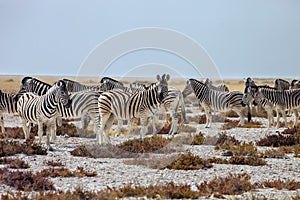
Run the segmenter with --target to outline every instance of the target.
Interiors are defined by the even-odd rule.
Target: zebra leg
[[[62,118],[63,117],[59,116],[55,119],[57,120],[57,124],[60,128],[62,125]]]
[[[238,124],[239,126],[243,126],[244,124],[244,115],[242,111],[242,110],[237,109],[233,109],[238,115],[240,119]]]
[[[277,120],[276,129],[278,129],[280,125],[279,123],[280,121],[280,117],[278,107],[276,110]]]
[[[157,123],[157,117],[154,113],[152,116],[152,128],[153,132],[152,130],[153,135],[156,135],[157,133],[156,125]]]
[[[286,113],[283,109],[282,111],[282,115],[284,119],[285,124],[285,128],[288,128],[288,125],[286,115]]]
[[[103,114],[105,113],[99,115],[101,115],[100,119],[101,117],[100,121],[99,126],[97,133],[98,131],[98,137],[95,138],[99,140],[95,142],[97,142],[101,145],[104,144],[104,140],[103,142],[104,136],[104,129],[106,125],[108,119],[111,114],[109,113]]]
[[[206,117],[206,123],[205,128],[210,128],[212,120],[212,112],[210,108],[211,107],[204,105],[206,106],[203,106],[205,111]]]
[[[114,116],[112,113],[107,120],[107,121],[104,128],[104,144],[111,144],[110,136],[109,135],[109,131],[114,121]]]
[[[120,136],[121,129],[123,125],[123,120],[121,119],[116,120],[118,121],[116,132],[116,135],[117,137]]]
[[[148,120],[147,116],[141,116],[140,121],[141,119],[141,124],[142,126],[140,132],[140,139],[143,140],[147,132],[148,126],[147,128],[148,122],[147,124]]]
[[[48,150],[52,151],[53,149],[50,144],[50,135],[52,138],[54,134],[55,136],[56,126],[55,121],[47,124],[46,139],[46,144],[48,148]]]
[[[272,124],[274,124],[273,112],[272,109],[266,109],[268,117],[268,128],[271,128]]]
[[[295,116],[295,121],[293,127],[297,127],[298,125],[298,115],[299,117],[297,109],[294,109],[293,112]]]
[[[4,133],[5,132],[4,121],[4,117],[1,113],[0,120],[1,132]]]
[[[51,129],[51,136],[50,143],[52,143],[56,142],[57,138],[56,131],[57,133],[57,129],[55,121],[54,120],[53,124],[50,125],[54,127],[52,128]]]
[[[39,144],[41,144],[43,133],[43,122],[39,121],[38,122],[38,130]]]
[[[178,118],[177,113],[173,110],[172,112],[171,110],[172,118],[172,123],[171,128],[169,132],[169,135],[172,135],[177,134],[178,124]]]
[[[28,126],[27,125],[27,121],[25,119],[21,119],[22,126],[25,138],[26,141],[29,137],[30,132]]]

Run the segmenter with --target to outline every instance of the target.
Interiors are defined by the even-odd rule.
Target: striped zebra
[[[100,115],[99,134],[99,144],[105,144],[110,143],[109,131],[115,118],[121,119],[125,119],[140,118],[141,120],[142,128],[140,134],[142,140],[147,132],[147,122],[149,113],[155,113],[157,109],[160,105],[162,101],[166,96],[168,92],[168,85],[169,75],[164,74],[161,78],[158,74],[157,77],[158,82],[151,89],[134,93],[134,94],[129,93],[118,90],[113,90],[103,93],[99,98],[99,111]]]
[[[17,112],[17,100],[15,94],[7,93],[5,93],[0,90],[0,124],[2,133],[5,133],[4,118],[4,114],[16,114]]]
[[[288,81],[281,79],[276,79],[274,83],[274,88],[277,90],[281,91],[290,89],[290,83]]]
[[[300,107],[300,89],[296,89],[286,90],[280,91],[275,89],[268,86],[261,86],[251,85],[245,89],[246,93],[250,93],[253,92],[254,94],[254,101],[257,102],[261,101],[262,99],[266,99],[272,103],[275,106],[277,114],[277,123],[276,128],[279,128],[279,124],[280,118],[279,113],[281,113],[284,119],[285,123],[285,127],[288,128],[288,127],[285,110],[291,110],[294,112],[295,118],[294,125],[295,127],[298,123],[298,114],[297,109],[299,109]]]
[[[184,98],[193,92],[196,96],[200,102],[200,103],[204,108],[206,116],[206,123],[205,127],[208,128],[211,126],[212,120],[212,111],[226,112],[232,110],[236,112],[239,116],[240,118],[239,125],[244,125],[244,116],[242,110],[242,100],[243,94],[239,92],[223,92],[215,90],[210,89],[207,85],[195,79],[188,79],[185,88],[182,93]]]
[[[216,86],[212,85],[212,81],[208,78],[207,78],[204,83],[206,85],[211,89],[214,90],[225,92],[229,92],[229,88],[224,84],[223,84]]]
[[[25,139],[29,138],[30,128],[26,125],[29,123],[33,123],[38,125],[38,131],[39,143],[41,143],[43,132],[43,124],[45,123],[47,127],[46,136],[47,134],[47,140],[46,144],[49,149],[52,149],[50,145],[50,136],[49,131],[53,136],[56,127],[55,123],[56,117],[59,113],[58,112],[57,105],[60,103],[67,107],[71,105],[69,104],[71,103],[65,83],[63,81],[59,80],[47,91],[45,95],[39,96],[33,93],[23,93],[19,99],[17,103],[17,110],[22,122],[23,130],[25,135]]]
[[[247,80],[245,83],[245,88],[243,97],[242,101],[244,105],[251,105],[253,104],[255,106],[259,105],[260,106],[266,110],[268,118],[268,128],[270,128],[273,123],[274,125],[273,108],[273,104],[268,100],[264,98],[260,99],[260,101],[256,102],[255,100],[254,102],[255,96],[254,90],[250,90],[248,89],[252,86],[256,86],[254,82],[251,78],[247,78]],[[265,87],[263,86],[257,86],[260,87]],[[252,115],[252,114],[250,111],[250,115]],[[249,115],[249,110],[248,113]]]
[[[169,88],[168,91],[168,95],[163,99],[162,104],[166,110],[166,114],[169,112],[172,118],[172,124],[169,133],[171,135],[177,133],[178,127],[178,117],[177,112],[179,105],[181,108],[181,112],[184,124],[185,123],[187,123],[185,108],[185,106],[181,92],[181,91],[176,88]],[[134,82],[136,83],[131,83],[129,88],[125,91],[128,91],[132,93],[148,90],[155,86],[155,83],[151,84],[147,87],[145,84],[138,82]],[[110,88],[115,88],[113,89],[119,88],[124,90],[124,88],[123,84],[115,80],[111,81],[110,80],[112,79],[108,79],[107,82],[110,86]],[[152,119],[152,124],[153,132],[155,133],[157,132],[156,127],[157,118],[155,114],[153,114]],[[117,131],[117,135],[118,135],[120,128],[119,126],[123,123],[120,120]]]
[[[65,79],[62,80],[66,83],[66,86],[69,92],[73,93],[73,92],[90,91],[100,91],[100,85],[86,85],[79,83],[79,82],[68,79],[63,78]]]
[[[62,118],[81,118],[82,129],[86,130],[89,123],[90,119],[93,119],[94,123],[94,131],[96,134],[99,120],[98,103],[98,97],[100,96],[100,92],[92,91],[87,91],[85,92],[75,92],[70,95],[71,103],[70,107],[66,107],[60,103],[57,104],[59,115],[57,118],[57,122],[58,126],[62,126]],[[45,92],[45,91],[49,90],[49,84],[34,78],[30,78],[26,77],[26,81],[22,81],[22,85],[20,89],[19,93],[29,92],[36,93],[40,95],[41,91]],[[51,137],[51,141],[56,141],[56,132]],[[39,89],[43,88],[44,90]]]

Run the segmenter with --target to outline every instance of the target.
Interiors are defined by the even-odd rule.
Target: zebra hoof
[[[54,151],[54,148],[50,146],[48,148],[49,151]]]

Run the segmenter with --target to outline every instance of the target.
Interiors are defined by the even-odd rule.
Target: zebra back
[[[212,85],[212,81],[211,80],[207,78],[205,81],[205,83],[210,89],[224,92],[229,92],[229,88],[224,84],[223,84],[216,86]]]
[[[79,82],[68,79],[63,79],[63,80],[66,84],[67,90],[70,92],[77,92],[89,90],[96,91],[100,90],[100,84],[99,86],[97,85],[86,85],[79,83]]]
[[[288,81],[281,79],[276,79],[274,84],[274,88],[277,90],[281,91],[290,89],[290,83]]]
[[[210,107],[214,110],[219,111],[224,111],[230,108],[241,108],[242,106],[242,100],[243,94],[239,92],[236,91],[232,92],[223,92],[215,90],[210,89],[207,85],[195,79],[189,79],[187,83],[186,87],[182,94],[186,95],[188,93],[194,92],[200,103]]]
[[[38,79],[31,77],[24,77],[21,82],[22,85],[21,85],[19,90],[16,96],[16,99],[20,99],[18,98],[23,94],[27,92],[31,92],[36,94],[40,96],[46,94],[48,90],[52,87],[51,85]]]

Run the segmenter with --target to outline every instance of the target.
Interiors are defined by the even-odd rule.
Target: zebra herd
[[[168,83],[170,76],[166,74],[156,76],[157,81],[147,86],[139,82],[132,83],[128,88],[121,82],[111,78],[107,77],[102,78],[99,85],[85,85],[75,81],[67,79],[59,80],[52,85],[32,77],[23,77],[20,88],[17,94],[11,94],[0,92],[1,131],[5,132],[3,116],[4,113],[19,113],[26,140],[29,136],[31,124],[37,124],[39,141],[40,143],[43,133],[43,124],[47,125],[46,138],[46,143],[49,149],[51,149],[50,142],[55,142],[56,138],[56,125],[62,126],[62,118],[80,118],[83,129],[87,129],[88,123],[93,120],[94,128],[93,130],[96,135],[96,141],[100,144],[107,144],[111,143],[109,135],[109,131],[114,121],[118,121],[117,132],[118,136],[124,120],[130,121],[135,118],[140,119],[141,124],[140,137],[142,140],[147,132],[148,118],[152,118],[153,133],[156,133],[157,112],[161,106],[165,108],[167,114],[169,112],[172,119],[171,127],[169,133],[171,135],[178,133],[178,117],[177,112],[180,106],[183,123],[187,123],[184,100],[189,94],[194,93],[200,104],[204,109],[207,121],[204,127],[209,128],[212,122],[212,112],[227,112],[233,110],[239,117],[239,125],[244,125],[244,107],[248,106],[248,121],[251,120],[251,106],[261,105],[268,113],[269,128],[274,123],[273,110],[277,111],[277,121],[276,128],[279,128],[279,112],[283,117],[287,128],[286,111],[292,111],[295,117],[294,126],[298,124],[298,111],[300,107],[300,81],[294,80],[290,83],[281,79],[276,80],[273,88],[265,85],[258,85],[249,77],[245,82],[245,88],[244,93],[236,91],[230,91],[226,85],[213,86],[211,80],[207,79],[203,82],[195,79],[188,79],[182,92],[176,88],[169,88]],[[132,129],[131,122],[128,130]]]

